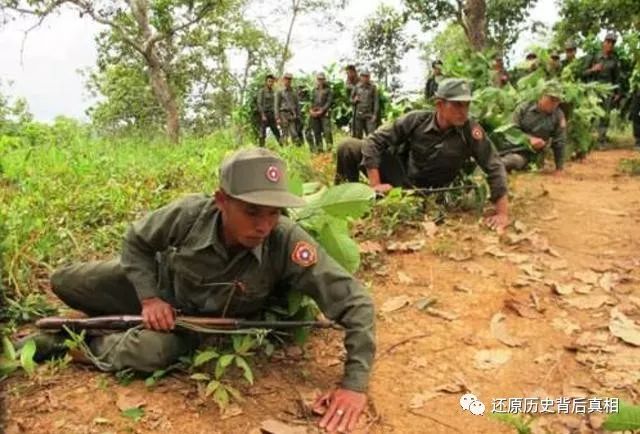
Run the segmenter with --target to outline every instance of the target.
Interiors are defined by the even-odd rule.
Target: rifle
[[[503,156],[510,153],[515,153],[525,151],[533,152],[529,146],[515,146],[517,147],[513,147],[500,150],[497,152],[499,156]]]
[[[270,329],[277,329],[281,330],[303,327],[342,329],[335,322],[327,320],[307,321],[262,321],[233,318],[199,317],[189,316],[177,316],[175,321],[176,327],[195,331],[214,330]],[[143,325],[142,315],[112,315],[83,318],[47,317],[36,321],[36,326],[41,329],[48,330],[60,330],[66,327],[71,329],[80,330],[124,330]]]
[[[478,187],[478,185],[472,184],[465,184],[463,185],[446,187],[428,188],[408,188],[403,190],[408,192],[412,192],[422,196],[433,194],[449,192],[456,191],[463,191],[476,190]],[[384,198],[384,193],[376,193],[376,199]]]

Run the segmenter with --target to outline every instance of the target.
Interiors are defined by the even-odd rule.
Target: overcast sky
[[[26,98],[36,119],[47,121],[58,115],[85,118],[84,112],[91,102],[84,88],[83,78],[78,74],[78,70],[93,66],[96,59],[94,37],[100,27],[88,18],[79,18],[78,13],[69,11],[47,19],[43,25],[31,32],[25,42],[22,59],[20,53],[24,38],[24,31],[34,24],[34,20],[19,20],[0,28],[0,79],[3,83],[2,93]],[[307,36],[318,32],[316,28],[309,28],[308,23],[302,22],[296,26],[294,34],[294,57],[287,66],[287,70],[312,72],[333,61],[352,57],[354,32],[367,16],[371,14],[379,4],[383,3],[399,7],[401,0],[351,0],[350,4],[340,17],[347,27],[334,41],[318,41]],[[425,73],[425,65],[419,59],[419,51],[408,52],[403,61],[402,81],[405,89],[422,89]],[[532,14],[532,19],[541,21],[550,26],[557,20],[557,9],[553,0],[540,0]],[[515,48],[515,55],[520,56],[525,49],[534,42],[529,35],[521,39]],[[285,18],[281,29],[276,29],[284,35],[286,29]],[[12,87],[7,87],[6,81],[13,81]],[[417,35],[422,39],[429,38],[425,35]],[[416,27],[409,30],[420,33]]]

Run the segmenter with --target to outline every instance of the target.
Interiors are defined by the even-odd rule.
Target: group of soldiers
[[[543,65],[535,52],[529,52],[526,56],[524,65],[510,72],[506,70],[502,56],[498,55],[494,58],[491,74],[491,81],[494,86],[501,87],[514,83],[523,76],[543,68],[548,79],[560,79],[564,69],[571,68],[573,78],[579,80],[605,83],[615,86],[612,94],[602,99],[602,105],[605,115],[600,118],[597,126],[598,130],[598,145],[601,149],[607,141],[607,133],[611,111],[618,106],[622,98],[621,73],[621,64],[614,51],[617,38],[616,33],[610,32],[605,36],[600,53],[588,55],[581,58],[577,57],[578,45],[573,41],[567,41],[564,48],[564,59],[557,50],[550,53],[548,64]],[[631,95],[630,116],[632,123],[636,149],[640,149],[640,88],[636,88]],[[437,60],[432,63],[432,72],[425,87],[425,96],[429,99],[433,97],[438,82],[444,78],[441,61]],[[570,119],[573,108],[569,103],[561,103],[560,106],[566,121]]]
[[[258,92],[256,105],[259,125],[259,146],[265,146],[267,131],[270,130],[278,142],[283,146],[292,142],[297,145],[301,145],[306,137],[312,152],[329,151],[333,146],[333,140],[331,111],[334,100],[333,90],[327,81],[326,75],[321,72],[316,75],[316,84],[310,95],[308,113],[302,113],[303,89],[293,87],[293,74],[285,73],[282,77],[280,89],[275,89],[276,77],[270,73],[266,76],[264,85]],[[380,121],[380,100],[377,87],[372,81],[368,70],[363,70],[358,74],[355,65],[347,65],[345,87],[352,109],[350,131],[352,136],[360,138],[374,131]]]

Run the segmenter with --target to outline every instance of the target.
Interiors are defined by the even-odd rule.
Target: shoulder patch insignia
[[[276,183],[279,181],[281,177],[281,173],[278,167],[274,166],[269,166],[265,174],[267,179],[272,182]]]
[[[483,139],[484,137],[484,133],[481,127],[476,125],[476,126],[473,127],[471,132],[474,139],[479,141]]]
[[[304,241],[299,241],[295,246],[292,253],[291,258],[293,262],[303,267],[309,267],[317,262],[317,251],[315,247],[309,243]]]

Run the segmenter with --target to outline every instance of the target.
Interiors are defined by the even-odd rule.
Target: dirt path
[[[449,219],[420,252],[389,254],[383,267],[362,276],[373,283],[373,293],[378,311],[378,354],[371,386],[372,405],[363,430],[379,433],[508,433],[514,430],[488,417],[493,399],[513,397],[618,397],[638,402],[640,374],[639,350],[611,335],[608,326],[612,314],[640,321],[640,179],[616,175],[618,160],[632,156],[632,151],[614,151],[592,154],[587,162],[570,164],[564,178],[533,174],[518,175],[511,180],[516,227],[500,238],[479,226],[473,215]],[[148,390],[140,380],[123,387],[111,377],[76,365],[53,375],[42,367],[35,382],[15,376],[2,386],[7,433],[113,433],[118,432],[247,433],[266,419],[300,420],[298,400],[315,389],[329,388],[340,378],[340,335],[323,332],[313,339],[302,359],[260,362],[256,369],[257,385],[244,391],[246,399],[240,406],[241,416],[221,415],[212,403],[202,398],[184,377],[173,377]],[[535,418],[536,432],[596,432],[603,417],[595,414],[590,417],[551,415]],[[483,418],[461,410],[457,401],[469,389],[488,407]],[[137,423],[122,416],[118,407],[123,401],[144,403],[145,415]],[[383,313],[398,296],[408,297],[409,306]],[[414,303],[436,298],[436,304],[421,310]]]

